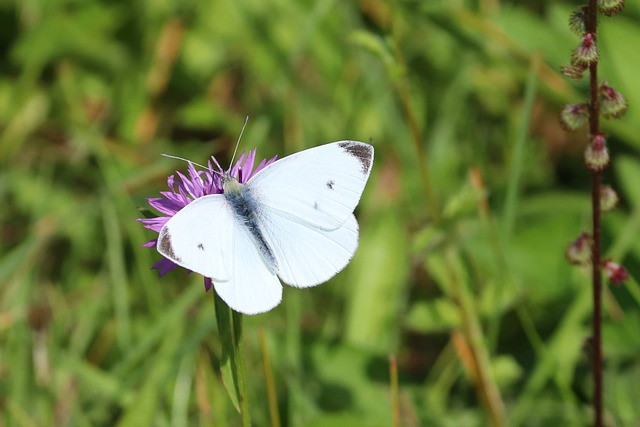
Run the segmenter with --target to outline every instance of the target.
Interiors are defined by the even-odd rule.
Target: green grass
[[[222,351],[212,296],[204,293],[201,277],[176,270],[161,278],[150,268],[161,255],[141,245],[155,236],[136,221],[149,198],[166,189],[166,177],[186,164],[159,156],[165,152],[203,163],[213,154],[226,166],[246,114],[251,117],[239,149],[257,148],[261,159],[343,139],[371,141],[376,150],[374,169],[356,214],[360,224],[360,247],[350,266],[328,283],[312,289],[285,288],[283,304],[266,314],[244,318],[245,357],[251,416],[255,426],[270,425],[268,387],[274,387],[282,426],[391,426],[393,412],[388,356],[398,358],[400,423],[404,426],[589,426],[591,417],[588,341],[591,309],[589,272],[566,264],[563,249],[590,224],[588,177],[581,160],[585,133],[566,134],[555,119],[564,103],[586,99],[586,82],[571,83],[558,73],[578,41],[566,24],[571,9],[560,2],[542,1],[534,11],[517,2],[361,2],[272,0],[116,2],[62,0],[45,2],[9,0],[0,5],[0,425],[15,426],[193,426],[241,425],[239,416],[224,387],[220,371]],[[623,263],[635,277],[640,265],[639,163],[640,82],[637,78],[640,7],[631,1],[621,16],[601,22],[601,75],[630,99],[630,111],[623,120],[605,123],[614,162],[604,178],[620,192],[622,207],[604,218],[604,253]],[[631,279],[621,287],[606,288],[604,334],[606,411],[614,426],[639,426],[640,286]],[[260,330],[273,374],[273,384],[265,379]]]

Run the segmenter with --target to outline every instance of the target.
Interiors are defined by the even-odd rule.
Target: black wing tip
[[[342,141],[338,143],[341,148],[346,152],[359,160],[362,166],[363,175],[368,175],[371,169],[373,162],[374,152],[374,148],[372,145],[358,141],[348,140],[346,141]]]
[[[181,259],[175,255],[173,248],[171,239],[171,235],[167,228],[163,228],[159,235],[157,247],[160,254],[171,260],[180,263]]]

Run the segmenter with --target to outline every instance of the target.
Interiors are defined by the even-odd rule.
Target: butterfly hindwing
[[[314,225],[302,222],[297,216],[287,215],[277,210],[265,208],[261,215],[262,222],[265,232],[265,237],[269,244],[277,261],[278,269],[278,275],[282,281],[292,286],[301,287],[315,286],[328,280],[344,268],[350,261],[358,247],[358,225],[354,215],[350,214],[346,221],[339,227],[333,230],[324,230]]]
[[[258,250],[248,229],[237,221],[235,225],[233,247],[233,255],[235,261],[230,280],[222,282],[214,281],[214,288],[217,293],[232,309],[245,314],[255,314],[268,311],[279,304],[282,298],[282,286],[275,273],[271,270]]]

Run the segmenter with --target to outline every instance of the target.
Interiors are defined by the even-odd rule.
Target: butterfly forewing
[[[267,311],[279,304],[282,294],[282,287],[275,273],[266,263],[246,225],[237,218],[223,195],[209,195],[197,199],[186,206],[172,217],[161,230],[157,246],[160,253],[177,264],[202,275],[213,279],[215,291],[234,310],[247,314],[254,314]]]
[[[217,194],[202,197],[195,200],[184,207],[171,218],[160,231],[157,244],[157,249],[162,255],[181,266],[216,281],[226,281],[231,278],[236,260],[233,254],[234,231],[235,227],[233,215],[227,203],[222,195]]]
[[[371,145],[356,141],[339,141],[306,150],[281,159],[256,174],[248,183],[253,193],[264,207],[281,211],[287,214],[296,216],[308,223],[326,230],[332,230],[338,228],[349,218],[359,201],[370,173],[373,161],[373,149]]]

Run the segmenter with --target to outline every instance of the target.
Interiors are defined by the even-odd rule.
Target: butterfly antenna
[[[198,163],[196,163],[192,161],[181,157],[170,155],[165,153],[161,153],[161,156],[168,158],[176,159],[177,160],[181,160],[191,164],[193,164],[200,167],[204,169],[209,169],[209,168]]]
[[[234,159],[235,161],[235,156],[241,139],[244,131],[248,122],[249,118],[249,116],[246,116],[246,117],[236,144],[231,161],[230,165],[233,165]]]

